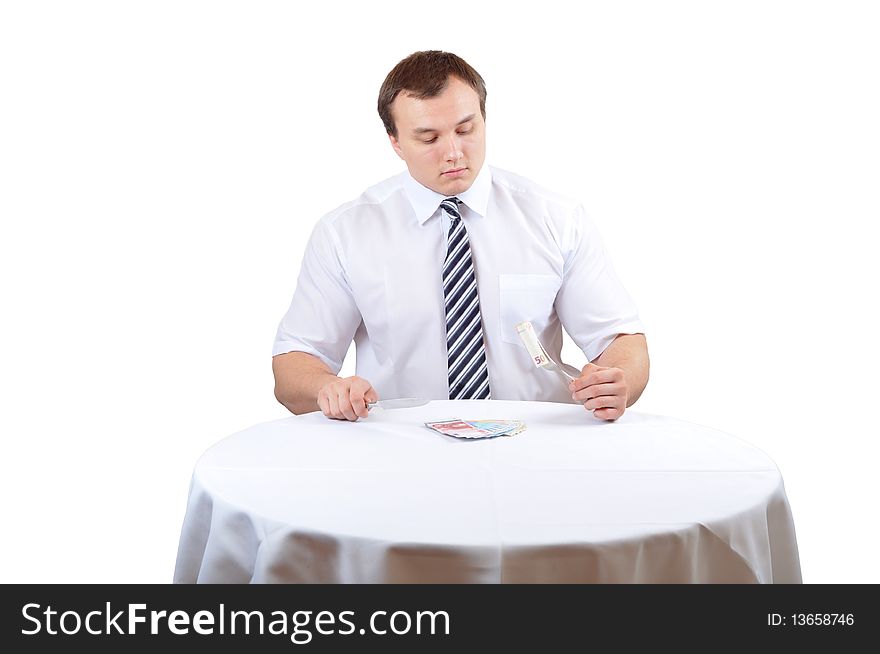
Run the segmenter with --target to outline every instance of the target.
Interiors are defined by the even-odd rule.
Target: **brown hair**
[[[401,90],[418,99],[432,98],[441,94],[447,86],[449,77],[454,76],[471,86],[478,94],[480,101],[480,107],[484,120],[486,115],[485,109],[486,91],[484,80],[475,69],[455,54],[434,50],[415,52],[398,63],[388,74],[380,89],[378,101],[378,112],[388,134],[397,137],[397,129],[391,113],[391,106]]]

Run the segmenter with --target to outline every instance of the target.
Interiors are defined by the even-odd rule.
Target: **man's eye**
[[[436,142],[437,138],[436,136],[428,140],[423,140],[423,143],[430,144]]]
[[[460,130],[457,132],[461,135],[465,135],[468,134],[472,132],[473,128],[467,128],[469,129]]]

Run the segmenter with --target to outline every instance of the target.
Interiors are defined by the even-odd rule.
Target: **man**
[[[389,73],[380,91],[378,109],[395,152],[405,163],[408,171],[374,186],[357,199],[326,215],[315,227],[307,247],[293,300],[278,329],[272,355],[276,398],[294,414],[320,410],[329,418],[354,421],[368,415],[367,403],[383,398],[416,397],[435,399],[507,399],[579,402],[599,419],[616,420],[638,399],[648,380],[649,363],[646,342],[636,308],[618,280],[595,227],[579,205],[520,177],[485,164],[485,85],[479,73],[452,53],[429,51],[411,54]],[[515,331],[515,324],[529,320],[551,357],[559,361],[563,327],[591,361],[570,385],[559,375],[537,368]],[[342,379],[337,376],[352,338],[357,348],[357,375]]]

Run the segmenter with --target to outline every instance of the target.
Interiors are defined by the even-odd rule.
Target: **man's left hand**
[[[573,399],[582,403],[587,411],[593,411],[593,415],[598,418],[610,421],[620,418],[624,413],[627,406],[628,396],[628,389],[623,370],[619,368],[599,366],[589,362],[582,370],[580,377],[569,384]]]

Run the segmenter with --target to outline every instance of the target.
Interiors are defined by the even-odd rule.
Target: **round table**
[[[801,575],[793,522],[779,471],[768,455],[729,434],[675,419],[629,411],[618,422],[601,422],[578,405],[501,401],[434,401],[414,409],[372,409],[370,416],[355,423],[330,420],[316,412],[257,425],[224,439],[206,451],[195,466],[174,576],[175,582],[454,583],[542,583],[625,582],[800,583]],[[428,429],[425,421],[456,419],[522,419],[528,428],[520,434],[481,440],[455,439]]]

